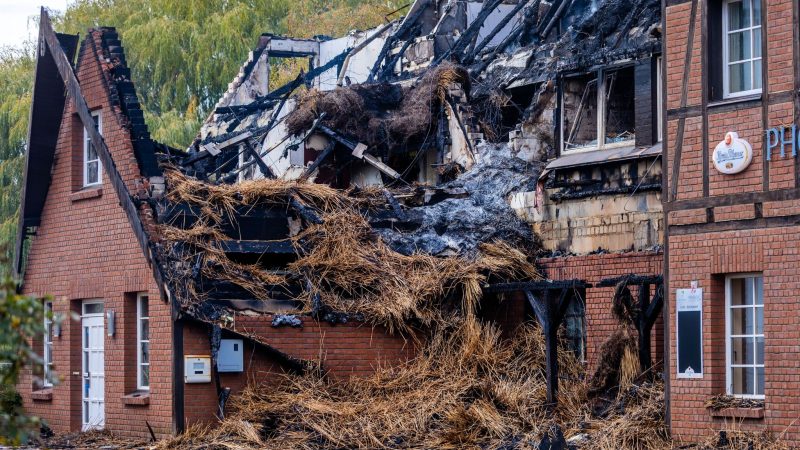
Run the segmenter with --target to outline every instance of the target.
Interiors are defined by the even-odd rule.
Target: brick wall
[[[272,328],[272,316],[235,315],[232,329],[240,333],[253,336],[292,357],[322,362],[324,368],[333,379],[345,379],[352,376],[363,377],[370,376],[379,365],[396,364],[415,356],[415,346],[412,339],[397,335],[388,335],[385,329],[355,322],[336,325],[318,322],[309,317],[300,317],[304,325],[300,328],[283,327]],[[279,383],[284,369],[278,362],[254,348],[252,343],[245,343],[245,372],[240,374],[228,373],[220,374],[221,387],[231,387],[233,395],[250,383]],[[185,415],[187,423],[213,422],[217,408],[217,397],[216,388],[213,382],[202,384],[185,384]],[[184,355],[210,355],[209,327],[201,324],[189,324],[184,329]]]
[[[106,310],[116,311],[117,334],[113,337],[105,337],[105,398],[106,428],[122,436],[149,436],[145,423],[149,422],[158,435],[164,435],[172,432],[171,375],[172,352],[170,307],[159,299],[159,291],[106,173],[99,188],[82,189],[82,128],[72,105],[72,99],[68,98],[57,143],[51,184],[38,230],[33,238],[22,289],[26,294],[53,295],[54,312],[65,317],[61,336],[53,339],[55,371],[62,380],[52,390],[52,400],[32,400],[34,387],[30,372],[25,376],[19,386],[27,411],[41,417],[57,432],[78,431],[81,426],[81,321],[69,319],[69,312],[79,313],[83,299],[103,299]],[[119,170],[129,189],[134,190],[134,179],[140,175],[128,132],[123,126],[120,110],[111,107],[102,66],[92,48],[101,49],[101,32],[95,30],[81,48],[77,76],[90,109],[101,112],[104,138]],[[135,389],[135,327],[135,304],[132,300],[136,292],[148,292],[150,297],[151,384],[149,406],[124,406],[122,397]]]
[[[703,405],[711,396],[726,393],[725,344],[725,306],[724,277],[730,273],[757,272],[763,273],[764,289],[765,380],[765,419],[727,419],[737,421],[742,429],[751,430],[766,429],[778,434],[786,432],[785,437],[795,445],[800,444],[800,428],[796,423],[800,401],[800,360],[797,356],[800,351],[800,312],[797,307],[797,293],[800,288],[800,277],[794,269],[800,258],[800,243],[796,238],[800,227],[742,230],[694,235],[670,236],[670,306],[675,304],[675,289],[689,287],[693,280],[703,289],[703,327],[704,377],[700,379],[680,379],[671,376],[671,424],[674,436],[685,441],[703,440],[712,430],[724,427],[724,419],[712,417]],[[671,367],[675,370],[675,331],[673,326],[670,335]]]
[[[543,265],[548,277],[555,280],[578,279],[595,284],[603,279],[617,277],[633,273],[639,275],[661,275],[663,265],[663,254],[659,252],[628,252],[625,253],[601,254],[543,259],[538,262]],[[604,288],[594,287],[587,289],[585,297],[587,345],[586,361],[590,370],[594,368],[602,356],[598,354],[598,349],[617,327],[619,322],[610,314],[614,288]],[[654,326],[651,338],[653,362],[657,363],[663,360],[663,321],[660,317]],[[632,293],[637,296],[637,288],[631,288]],[[651,295],[655,294],[655,289],[651,287]]]
[[[793,269],[798,259],[797,222],[787,217],[800,213],[800,201],[795,190],[799,185],[797,160],[789,152],[781,158],[780,147],[773,149],[772,161],[765,161],[765,128],[797,124],[798,110],[793,101],[797,68],[796,56],[796,2],[789,0],[760,0],[766,16],[762,36],[766,46],[762,62],[769,68],[764,84],[766,95],[714,104],[711,84],[703,86],[704,78],[714,79],[722,68],[713,62],[720,49],[702,47],[703,42],[715,39],[715,35],[703,36],[702,31],[714,29],[700,24],[713,22],[703,14],[716,6],[715,2],[698,2],[694,41],[687,43],[692,1],[671,2],[666,7],[665,30],[668,122],[666,140],[667,180],[671,183],[677,147],[682,147],[677,182],[677,201],[693,199],[690,205],[667,204],[670,230],[667,245],[669,268],[668,318],[674,324],[675,289],[688,288],[693,280],[703,289],[703,327],[704,375],[698,379],[679,379],[674,375],[676,337],[674,327],[670,327],[670,419],[673,437],[681,441],[699,441],[724,426],[725,419],[746,430],[769,430],[789,440],[791,445],[800,445],[800,431],[797,424],[800,386],[798,311],[795,292],[800,279]],[[726,393],[725,316],[725,278],[728,273],[760,272],[764,279],[765,405],[763,418],[743,417],[715,418],[703,405],[713,395]],[[753,160],[749,167],[736,175],[724,175],[714,169],[711,159],[714,148],[728,131],[734,131],[753,146]],[[691,55],[687,86],[683,82],[687,48]],[[679,142],[678,127],[681,117],[685,117],[685,131]],[[712,103],[703,110],[703,88]],[[687,100],[684,111],[679,108],[684,89]],[[709,66],[702,67],[703,52],[709,57]],[[754,195],[755,199],[742,199],[738,194]]]

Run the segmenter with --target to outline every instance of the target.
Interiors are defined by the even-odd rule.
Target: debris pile
[[[496,327],[468,320],[450,331],[435,334],[414,360],[398,367],[380,369],[370,378],[335,382],[317,374],[287,377],[284,383],[250,387],[246,392],[232,400],[235,411],[216,428],[195,427],[175,439],[161,443],[159,448],[537,448],[545,435],[585,443],[585,448],[668,448],[670,443],[663,417],[663,387],[659,382],[634,385],[622,393],[605,418],[593,418],[587,406],[587,387],[584,381],[582,364],[566,351],[560,355],[563,382],[558,405],[552,409],[546,403],[546,382],[544,374],[544,343],[540,330],[534,326],[521,326],[512,339],[502,339]]]

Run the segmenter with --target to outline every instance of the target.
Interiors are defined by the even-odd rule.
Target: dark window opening
[[[634,68],[630,67],[605,74],[606,99],[605,110],[606,121],[605,126],[605,144],[611,144],[635,139],[635,91]]]

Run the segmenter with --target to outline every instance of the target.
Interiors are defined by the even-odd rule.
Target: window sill
[[[101,197],[103,192],[101,185],[94,187],[87,187],[80,190],[71,194],[70,197],[71,202],[75,202],[88,199]]]
[[[710,412],[712,417],[723,418],[752,419],[764,419],[764,408],[762,407],[749,408],[737,407],[732,407]]]
[[[48,388],[50,387],[38,390],[32,392],[31,397],[33,401],[42,402],[47,402],[52,401],[53,396],[52,389],[53,388]]]
[[[708,105],[708,109],[711,110],[718,108],[735,104],[748,103],[748,102],[757,103],[762,100],[762,96],[761,92],[756,94],[748,95],[737,97],[712,101]]]
[[[123,404],[127,406],[145,406],[149,405],[150,401],[150,393],[147,391],[136,391],[132,393],[124,396],[123,395],[122,400]]]

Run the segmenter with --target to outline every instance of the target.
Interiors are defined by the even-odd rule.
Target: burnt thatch
[[[320,123],[382,152],[403,151],[407,149],[417,149],[428,140],[433,140],[438,122],[437,116],[447,97],[449,88],[455,84],[468,93],[470,87],[469,74],[463,67],[445,63],[428,72],[414,85],[407,87],[384,83],[341,87],[329,92],[311,90],[299,97],[297,106],[286,118],[287,131],[292,135],[300,135],[311,127],[313,122],[324,115]]]

